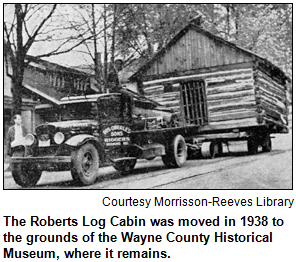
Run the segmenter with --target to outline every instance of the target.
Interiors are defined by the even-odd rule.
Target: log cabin
[[[290,80],[281,69],[264,58],[248,50],[244,49],[205,30],[197,23],[192,21],[184,28],[162,49],[149,61],[140,68],[135,74],[131,76],[130,80],[137,83],[139,91],[149,98],[175,110],[180,116],[183,127],[198,126],[200,134],[248,131],[247,137],[251,136],[253,128],[257,133],[260,126],[259,132],[270,135],[272,133],[287,133],[288,115],[288,85]]]

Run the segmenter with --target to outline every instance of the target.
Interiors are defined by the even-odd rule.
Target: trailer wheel
[[[99,157],[98,152],[94,145],[87,143],[82,146],[77,150],[72,153],[71,173],[73,180],[83,185],[88,185],[93,184],[96,180],[98,176],[99,164]]]
[[[185,140],[181,135],[177,135],[169,145],[166,149],[166,155],[162,156],[162,160],[165,165],[169,168],[173,168],[180,167],[186,162],[187,158],[187,149]]]
[[[218,157],[222,155],[223,151],[223,147],[222,142],[220,142],[212,141],[210,145],[210,157],[213,159],[218,156]]]
[[[123,175],[127,175],[133,172],[135,166],[137,161],[137,159],[132,159],[130,160],[123,160],[115,163],[114,168],[118,171]]]
[[[262,147],[262,151],[265,152],[271,152],[272,148],[272,143],[271,139],[269,135],[266,135],[266,136],[263,142]]]
[[[210,142],[206,142],[202,144],[202,148],[201,153],[202,151],[202,156],[205,158],[209,158],[213,159],[218,156],[221,156],[223,152],[223,147],[222,142],[218,141],[214,141]]]
[[[253,139],[249,139],[247,143],[247,146],[249,154],[256,154],[258,153],[258,149],[259,145],[257,141],[258,140]]]
[[[21,164],[15,163],[17,164],[12,164],[11,169],[12,167],[12,176],[15,182],[19,185],[24,188],[28,187],[32,187],[36,185],[38,182],[41,176],[42,172],[40,169],[36,168],[36,166],[32,164]],[[13,156],[17,156],[14,153]]]

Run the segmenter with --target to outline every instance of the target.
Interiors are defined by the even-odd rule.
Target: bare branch
[[[40,10],[45,6],[47,5],[45,4],[41,5],[41,3],[38,8],[36,8],[28,17],[27,15],[26,21],[30,20],[31,18],[31,16],[32,18],[34,14],[38,13],[39,9]],[[34,8],[29,8],[28,12],[29,14],[30,9],[33,10]]]
[[[25,31],[29,39],[31,36],[28,30],[27,25],[25,19],[23,23],[24,25]]]
[[[28,11],[29,5],[30,4],[25,4],[25,10],[23,12],[23,18],[24,20],[26,16]]]
[[[94,62],[95,60],[95,56],[93,56],[91,51],[87,43],[88,42],[84,42],[84,44],[86,47],[88,51],[88,53],[91,57]],[[85,53],[87,53],[86,51]]]
[[[6,23],[4,21],[4,31],[8,42],[10,42],[10,38],[11,30],[9,33],[8,31]]]
[[[89,53],[89,51],[75,50],[72,52],[83,53],[81,54],[91,55],[91,53]]]
[[[11,35],[11,33],[12,33],[15,26],[15,22],[16,16],[15,13],[13,19],[10,30],[9,35]]]
[[[59,51],[64,45],[70,41],[71,40],[66,41],[63,43],[58,47],[52,51],[45,54],[39,55],[34,57],[40,58],[43,57],[47,57],[57,55],[63,54],[71,51],[77,47],[82,44],[86,41],[91,39],[93,37],[91,36],[89,37],[84,39],[79,42],[73,46],[65,50],[61,51]]]
[[[25,51],[26,52],[27,52],[33,43],[35,39],[39,32],[47,21],[51,18],[52,14],[55,12],[57,5],[58,4],[54,4],[52,9],[48,15],[43,20],[39,25],[35,32],[33,34],[28,40],[24,47]]]

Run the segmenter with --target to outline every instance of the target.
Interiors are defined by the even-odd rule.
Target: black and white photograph
[[[79,190],[83,189],[102,190],[116,189],[127,190],[158,190],[163,189],[194,190],[233,189],[238,190],[293,189],[292,160],[292,29],[293,4],[209,4],[138,4],[134,3],[118,4],[11,4],[3,4],[4,25],[3,30],[3,170],[3,190],[49,190],[56,189]]]
[[[2,158],[3,176],[0,198],[1,260],[26,259],[58,261],[99,259],[103,261],[163,259],[167,261],[206,262],[274,262],[295,260],[296,211],[295,206],[295,181],[293,177],[293,3],[201,3],[191,1],[187,3],[150,2],[146,3],[93,2],[87,3],[22,3],[8,2],[3,4],[3,144]]]

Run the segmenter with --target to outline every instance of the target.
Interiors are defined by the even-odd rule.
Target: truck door
[[[99,123],[100,125],[101,135],[105,149],[105,150],[112,149],[118,153],[124,150],[124,148],[130,146],[130,138],[132,119],[132,99],[126,95],[118,94],[111,94],[102,97],[98,99]]]

